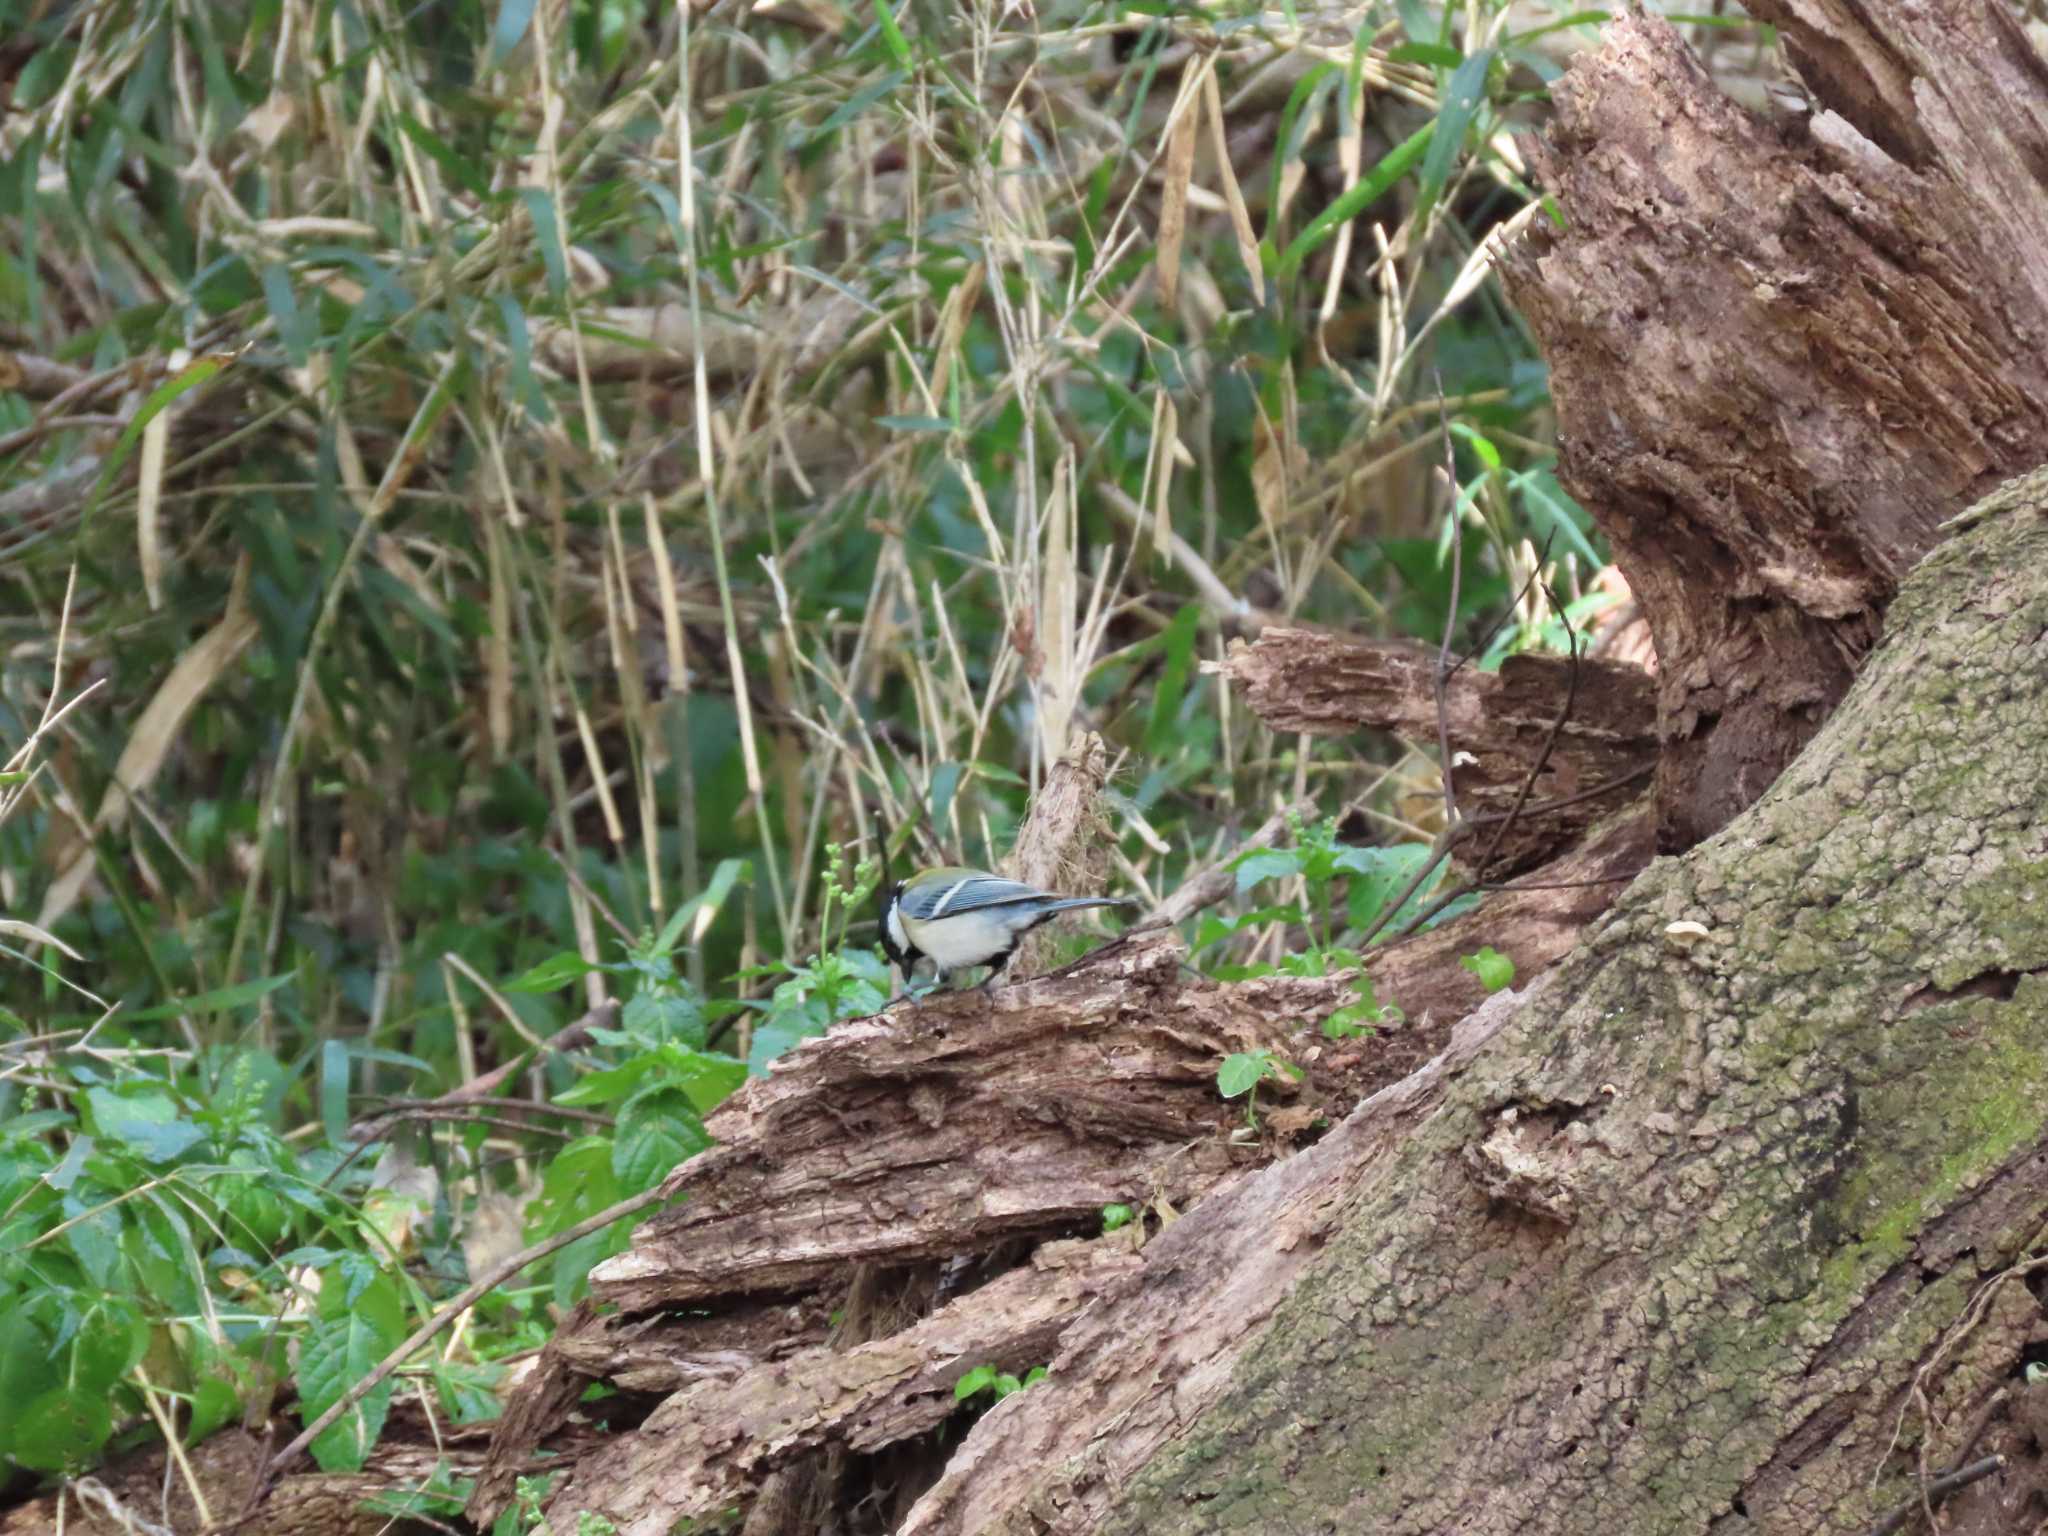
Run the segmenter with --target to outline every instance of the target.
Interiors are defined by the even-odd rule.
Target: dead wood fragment
[[[1215,1067],[1231,1050],[1285,1049],[1290,1035],[1341,999],[1334,982],[1280,977],[1231,986],[1176,983],[1183,947],[1166,933],[1109,946],[1056,976],[996,990],[945,994],[840,1026],[779,1059],[766,1079],[749,1083],[706,1122],[717,1145],[681,1166],[662,1186],[665,1197],[688,1197],[641,1228],[632,1250],[604,1262],[591,1275],[594,1295],[634,1312],[732,1293],[794,1292],[861,1262],[903,1263],[982,1251],[1006,1236],[1054,1232],[1124,1198],[1192,1199],[1235,1166],[1236,1156],[1218,1134],[1233,1114],[1214,1094]]]
[[[1726,822],[1770,785],[1845,692],[1902,575],[1937,541],[1940,522],[2009,474],[2032,467],[2048,430],[2048,67],[2004,4],[1838,6],[1808,0],[1764,0],[1750,12],[1776,25],[1822,110],[1774,122],[1727,101],[1670,24],[1639,14],[1620,17],[1552,90],[1556,112],[1544,141],[1528,144],[1535,179],[1563,205],[1561,224],[1536,220],[1502,267],[1549,363],[1560,428],[1560,477],[1605,531],[1654,634],[1658,670],[1660,835],[1669,850],[1687,846]]]
[[[1251,708],[1277,730],[1337,735],[1369,727],[1434,738],[1440,724],[1433,691],[1437,649],[1403,642],[1364,642],[1319,631],[1268,627],[1253,643],[1235,642],[1220,670],[1244,692]],[[1527,798],[1531,807],[1617,786],[1555,811],[1517,817],[1494,852],[1494,877],[1526,870],[1574,844],[1586,829],[1634,798],[1640,787],[1628,780],[1656,762],[1654,682],[1641,668],[1622,661],[1580,660],[1573,706]],[[1510,657],[1495,675],[1465,667],[1448,681],[1443,724],[1456,761],[1455,779],[1465,815],[1510,811],[1543,751],[1571,686],[1569,659],[1534,654]]]
[[[1077,737],[1063,758],[1049,770],[1001,872],[1039,889],[1087,896],[1103,891],[1107,865],[1101,829],[1100,795],[1108,773],[1108,752],[1101,736],[1089,731]],[[1053,943],[1051,933],[1041,930],[1025,937],[1010,966],[1010,978],[1019,979],[1040,973]]]
[[[1013,1270],[905,1329],[840,1353],[824,1346],[753,1368],[732,1381],[711,1381],[671,1397],[633,1435],[621,1436],[580,1464],[553,1506],[569,1528],[587,1511],[612,1519],[623,1536],[662,1536],[680,1519],[704,1519],[740,1501],[773,1470],[800,1454],[835,1446],[863,1455],[925,1433],[955,1411],[954,1384],[967,1369],[984,1363],[1017,1373],[1050,1359],[1060,1333],[1088,1301],[1139,1271],[1142,1261],[1128,1243],[1105,1240],[1048,1244],[1024,1267]]]
[[[1097,1454],[1108,1460],[1128,1444],[1147,1445],[1171,1433],[1180,1390],[1214,1391],[1219,1383],[1209,1370],[1178,1380],[1155,1363],[1163,1349],[1177,1362],[1231,1361],[1244,1332],[1263,1323],[1322,1250],[1361,1167],[1370,1167],[1399,1151],[1410,1128],[1431,1113],[1448,1084],[1512,1018],[1526,995],[1499,993],[1455,1028],[1446,1049],[1420,1070],[1382,1091],[1313,1147],[1232,1187],[1231,1199],[1213,1201],[1165,1229],[1146,1249],[1144,1270],[1114,1308],[1093,1309],[1064,1334],[1047,1386],[1066,1398],[1093,1379],[1117,1383],[1120,1409],[1116,1434],[1102,1436]],[[1111,1416],[1093,1404],[1063,1421],[1034,1415],[1025,1444],[978,1426],[953,1459],[941,1481],[919,1504],[899,1535],[972,1530],[994,1523],[1007,1504],[1023,1524],[1029,1513],[1024,1491],[1052,1472],[1054,1447],[1083,1419],[1094,1425]],[[1148,1362],[1146,1384],[1133,1389],[1112,1359],[1131,1352],[1133,1339]]]

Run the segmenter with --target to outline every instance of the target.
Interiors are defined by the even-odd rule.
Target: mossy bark
[[[1432,1071],[1370,1101],[1318,1146],[1211,1199],[1154,1243],[1134,1291],[1071,1328],[1050,1379],[982,1422],[907,1531],[1536,1533],[1863,1532],[1910,1495],[1916,1465],[1946,1466],[1997,1388],[2021,1400],[2020,1352],[2041,1311],[2022,1283],[1989,1284],[2043,1241],[2048,1205],[2048,472],[2007,495],[2008,508],[1929,557],[1894,603],[1886,635],[1842,707],[1764,799],[1691,854],[1657,862],[1528,998],[1482,1009]],[[1991,1428],[2013,1468],[1957,1497],[1958,1508],[2013,1519],[2041,1485],[2019,1417]]]

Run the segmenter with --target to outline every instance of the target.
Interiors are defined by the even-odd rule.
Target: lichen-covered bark
[[[1531,167],[1564,212],[1561,229],[1539,221],[1504,270],[1551,366],[1561,437],[1560,476],[1599,521],[1651,623],[1659,659],[1660,805],[1665,847],[1683,847],[1723,824],[1771,783],[1846,690],[1898,580],[1935,541],[1939,522],[2002,479],[2035,464],[2048,427],[2048,70],[2004,0],[1879,1],[1759,0],[1750,13],[1780,26],[1818,107],[1811,116],[1767,122],[1724,99],[1669,25],[1623,15],[1554,88],[1555,120]]]
[[[2048,472],[2024,501],[1932,555],[1893,604],[1887,635],[1835,717],[1762,801],[1688,856],[1658,862],[1526,1000],[1490,1002],[1430,1069],[1372,1099],[1319,1145],[1214,1197],[1148,1247],[1144,1275],[1069,1330],[1049,1379],[984,1419],[904,1532],[998,1531],[1508,1533],[1861,1532],[1904,1498],[1920,1437],[1939,1468],[2041,1319],[2024,1285],[2002,1286],[1968,1334],[1936,1348],[1986,1281],[2040,1242],[2048,1211],[2048,530]],[[1955,1501],[2012,1509],[2039,1492],[2039,1466],[2030,1461]],[[1902,1410],[1916,1369],[1928,1364],[1933,1430]],[[2031,1443],[2002,1425],[2005,1450]]]

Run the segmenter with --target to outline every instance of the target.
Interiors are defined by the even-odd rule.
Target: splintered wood
[[[1642,796],[1656,758],[1655,682],[1640,666],[1621,662],[1528,654],[1509,658],[1495,674],[1464,665],[1448,680],[1442,710],[1461,811],[1465,816],[1512,813],[1527,786],[1526,801],[1495,848],[1488,875],[1495,879],[1533,867],[1578,842],[1590,826]],[[1317,631],[1274,627],[1249,644],[1235,641],[1220,668],[1260,717],[1277,730],[1329,736],[1375,727],[1431,743],[1438,738],[1437,649],[1404,642],[1363,641]],[[1457,850],[1466,857],[1492,842],[1490,832]]]

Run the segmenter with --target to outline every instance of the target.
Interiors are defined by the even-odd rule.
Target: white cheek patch
[[[887,916],[887,923],[891,940],[901,950],[909,950],[913,947],[906,933],[900,909],[900,903],[892,903]]]

